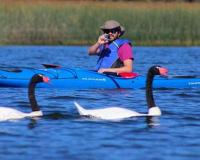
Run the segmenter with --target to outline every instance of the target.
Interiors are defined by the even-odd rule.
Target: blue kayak
[[[113,89],[117,88],[132,89],[136,89],[145,88],[146,76],[139,75],[129,78],[120,77],[116,75],[108,74],[101,74],[91,70],[82,69],[78,68],[45,68],[41,69],[27,68],[0,68],[0,87],[28,87],[29,82],[31,78],[34,74],[42,74],[50,78],[50,83],[48,84],[44,83],[38,84],[37,88],[38,87],[51,88],[56,88],[79,89]],[[181,76],[165,77],[157,76],[154,78],[153,87],[156,88],[196,88],[200,88],[200,77],[192,76]]]

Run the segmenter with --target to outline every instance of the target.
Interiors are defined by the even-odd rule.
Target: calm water
[[[138,118],[126,120],[119,122],[112,122],[88,119],[79,117],[77,112],[73,104],[74,99],[88,108],[98,108],[106,106],[122,106],[142,112],[146,112],[146,106],[144,90],[70,90],[48,89],[37,89],[37,99],[45,115],[42,118],[33,120],[29,119],[24,119],[16,121],[0,122],[0,160],[12,160],[45,159],[52,160],[56,159],[91,160],[109,160],[113,159],[118,160],[124,159],[129,160],[137,159],[164,160],[196,160],[200,158],[200,89],[174,90],[155,90],[155,97],[157,105],[162,109],[163,115],[154,122],[154,126],[148,124],[144,118]],[[7,47],[0,47],[0,66],[18,66],[35,67],[40,68],[42,63],[48,63],[57,64],[68,67],[75,67],[92,68],[95,64],[96,57],[87,57],[87,47],[34,47],[28,46],[24,47],[18,46],[11,46]],[[134,67],[136,72],[146,74],[147,69],[154,64],[159,64],[169,69],[169,74],[200,75],[200,48],[196,47],[183,48],[179,47],[137,47],[134,49],[135,57],[135,62]],[[16,108],[24,112],[29,111],[29,106],[26,89],[5,88],[1,88],[0,94],[1,98],[0,105]]]

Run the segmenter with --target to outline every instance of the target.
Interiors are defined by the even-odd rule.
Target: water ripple
[[[156,104],[162,109],[162,116],[155,118],[149,120],[145,117],[127,119],[123,121],[109,121],[93,119],[86,117],[79,116],[77,111],[73,103],[74,100],[78,101],[87,108],[99,108],[109,106],[120,106],[142,112],[147,112],[144,89],[134,90],[108,90],[88,89],[84,90],[80,89],[75,90],[57,89],[43,89],[37,88],[37,100],[45,116],[38,118],[26,118],[21,120],[0,122],[0,159],[4,160],[16,159],[25,160],[33,158],[38,160],[47,159],[51,160],[55,159],[94,160],[108,160],[112,159],[119,160],[124,159],[128,160],[137,159],[162,160],[167,160],[171,159],[178,160],[198,159],[200,156],[199,150],[200,146],[199,134],[200,135],[199,125],[200,117],[200,101],[199,97],[200,93],[199,89],[171,89],[163,88],[154,90]],[[0,49],[1,57],[0,62],[1,66],[15,67],[19,66],[42,68],[41,64],[46,63],[58,64],[67,67],[72,67],[70,66],[92,69],[96,62],[96,57],[87,58],[87,47],[72,46],[68,47],[64,46],[2,46]],[[199,75],[200,71],[199,63],[200,59],[199,53],[200,47],[134,47],[134,52],[135,60],[134,65],[135,71],[145,75],[149,67],[153,65],[158,64],[168,68],[170,75]],[[0,94],[1,98],[0,105],[12,107],[22,111],[30,112],[26,88],[1,88]],[[12,65],[7,63],[12,62]]]

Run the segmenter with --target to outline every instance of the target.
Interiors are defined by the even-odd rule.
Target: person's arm
[[[100,43],[97,41],[95,44],[90,47],[89,46],[88,53],[90,55],[97,55],[100,51],[99,46],[100,48]]]
[[[102,68],[98,70],[99,73],[108,72],[122,73],[123,72],[132,72],[133,68],[132,65],[133,67],[133,60],[131,59],[127,59],[123,61],[124,66],[119,68]]]
[[[104,34],[100,36],[99,36],[98,40],[95,44],[90,47],[89,46],[88,53],[90,55],[97,55],[100,51],[99,47],[104,44],[109,42],[108,41],[107,39],[106,39]]]

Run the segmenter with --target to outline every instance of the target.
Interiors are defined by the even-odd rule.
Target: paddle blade
[[[61,66],[52,64],[41,64],[46,68],[61,68]]]

